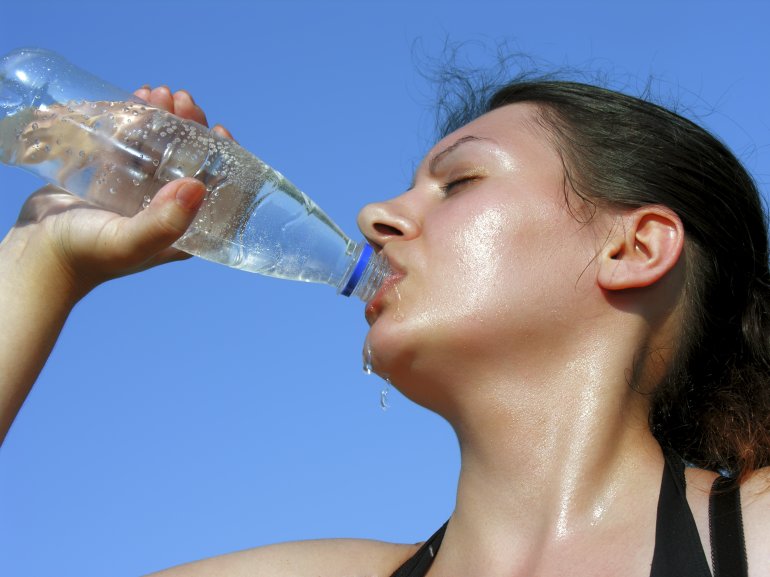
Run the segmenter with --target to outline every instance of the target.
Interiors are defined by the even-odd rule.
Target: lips
[[[383,282],[381,287],[367,304],[365,311],[366,318],[370,325],[378,318],[385,304],[384,299],[394,286],[400,282],[404,278],[405,274],[399,270],[398,265],[389,258],[388,259],[392,272]]]

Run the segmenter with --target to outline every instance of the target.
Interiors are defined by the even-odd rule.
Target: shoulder
[[[755,471],[741,486],[741,497],[744,531],[749,568],[752,577],[770,577],[770,534],[770,467]]]
[[[338,577],[342,575],[355,575],[370,577],[388,577],[416,552],[420,545],[398,544],[359,539],[325,539],[284,543],[254,548],[187,564],[156,573],[149,577],[243,577],[254,575],[269,575],[273,577]]]

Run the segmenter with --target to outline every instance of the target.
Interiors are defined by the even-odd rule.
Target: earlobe
[[[622,290],[650,286],[665,276],[677,263],[684,244],[684,228],[678,216],[669,208],[657,205],[646,205],[621,215],[620,222],[613,230],[599,254],[599,268],[597,278],[599,285],[606,290]]]

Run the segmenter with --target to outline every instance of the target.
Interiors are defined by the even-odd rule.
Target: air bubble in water
[[[153,165],[157,167],[160,163],[158,159],[154,159],[152,162]]]
[[[151,201],[151,197],[149,195],[145,195],[143,199],[142,208],[144,209],[148,207]]]
[[[34,130],[38,130],[39,126],[38,127],[38,123],[34,122],[36,123],[32,123],[31,127],[33,131]]]

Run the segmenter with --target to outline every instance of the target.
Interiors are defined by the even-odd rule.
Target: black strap
[[[686,498],[686,483],[684,471],[684,464],[680,457],[672,452],[665,451],[665,462],[657,512],[655,545],[650,577],[712,577],[701,543],[697,528]]]
[[[448,522],[448,520],[436,533],[422,545],[418,551],[397,570],[393,573],[391,577],[421,577],[425,575],[433,560],[441,544]]]
[[[666,462],[664,468],[658,505],[654,553],[650,577],[712,577],[701,543],[700,537],[686,498],[686,483],[683,461],[676,454],[666,452]],[[710,499],[709,516],[714,577],[748,577],[740,501],[740,490],[732,480],[721,477],[714,482]],[[423,544],[413,557],[406,561],[391,577],[421,577],[426,574],[441,544],[447,526],[446,522],[430,539]]]
[[[745,548],[739,485],[732,479],[720,476],[713,483],[710,497],[709,512],[709,525],[714,577],[748,577],[748,567]]]

